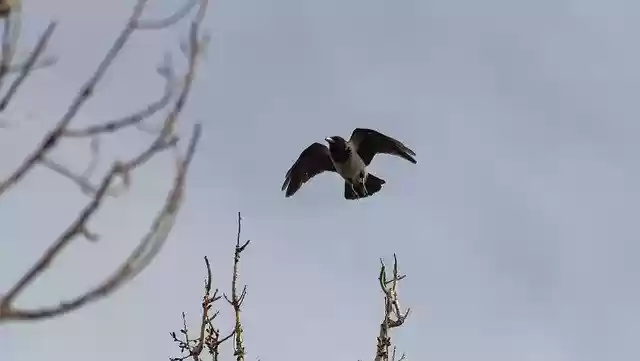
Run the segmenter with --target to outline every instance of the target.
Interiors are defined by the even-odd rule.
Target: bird
[[[386,181],[368,172],[367,169],[376,154],[387,154],[400,157],[416,165],[416,153],[401,142],[376,130],[365,128],[355,128],[348,141],[340,136],[331,136],[324,139],[330,146],[315,142],[304,149],[286,174],[280,191],[285,191],[285,198],[293,196],[304,184],[314,177],[325,172],[336,172],[344,179],[344,199],[353,200],[369,197],[381,190]]]

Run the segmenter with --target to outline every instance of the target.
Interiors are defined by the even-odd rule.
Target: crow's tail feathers
[[[367,177],[366,182],[364,186],[360,183],[355,184],[345,181],[344,190],[344,195],[345,199],[352,200],[361,198],[365,198],[374,194],[381,190],[382,185],[386,183],[383,179],[379,178],[372,174],[368,174]]]

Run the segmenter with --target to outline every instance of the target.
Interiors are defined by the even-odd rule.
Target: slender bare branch
[[[196,126],[185,157],[180,163],[173,186],[162,209],[152,224],[149,232],[121,266],[109,277],[97,286],[81,295],[53,306],[44,306],[37,309],[20,309],[13,305],[14,299],[50,266],[63,249],[67,247],[76,236],[84,234],[86,224],[94,214],[106,195],[106,191],[115,176],[127,169],[128,163],[115,162],[101,183],[95,196],[81,212],[75,220],[33,266],[0,300],[0,322],[12,320],[28,320],[49,318],[70,312],[110,294],[118,289],[140,273],[157,254],[164,242],[174,222],[178,211],[182,203],[187,172],[200,137],[200,127]]]
[[[214,303],[221,298],[218,294],[218,288],[211,294],[212,278],[211,268],[208,258],[204,257],[207,270],[207,276],[205,280],[205,290],[202,303],[202,312],[199,330],[199,336],[193,340],[189,339],[184,312],[182,313],[183,317],[183,329],[179,330],[183,337],[177,337],[176,332],[171,333],[172,338],[177,345],[183,355],[180,357],[169,358],[173,361],[181,361],[190,357],[195,361],[200,361],[202,352],[206,347],[210,354],[214,356],[214,361],[219,353],[219,346],[223,343],[230,339],[234,332],[233,330],[227,337],[220,338],[219,330],[215,329],[212,323],[213,319],[217,316],[218,312],[216,312],[211,316],[209,316]]]
[[[241,224],[242,220],[241,213],[238,212],[238,224],[236,244],[234,254],[234,258],[231,299],[225,295],[224,296],[227,301],[234,309],[235,323],[234,348],[234,356],[236,357],[236,361],[244,361],[246,351],[244,346],[243,331],[241,319],[240,315],[243,302],[246,296],[247,290],[245,285],[240,295],[238,295],[238,288],[237,284],[239,275],[239,264],[241,254],[252,241],[248,240],[241,245],[240,241],[241,237]]]
[[[399,304],[397,290],[398,282],[406,277],[398,273],[398,264],[396,255],[394,253],[394,263],[391,281],[387,279],[386,267],[382,259],[380,273],[378,278],[381,289],[385,295],[384,300],[384,315],[383,320],[380,325],[379,335],[377,341],[375,361],[390,361],[389,356],[389,349],[391,342],[390,329],[402,326],[409,314],[410,309],[407,309],[405,313],[402,313]],[[395,347],[394,347],[391,361],[395,361]],[[401,359],[404,359],[404,354]]]
[[[151,20],[142,20],[138,22],[138,29],[145,30],[155,30],[165,28],[170,26],[176,23],[188,15],[189,12],[197,5],[200,0],[185,0],[183,7],[182,7],[172,14],[164,18]]]
[[[159,99],[149,104],[143,109],[134,113],[118,119],[109,121],[99,124],[80,129],[69,129],[65,130],[63,135],[67,137],[85,137],[94,136],[103,133],[113,133],[130,126],[138,124],[157,113],[168,105],[174,94],[175,84],[175,73],[167,57],[164,64],[158,68],[158,72],[165,80],[165,85],[163,94]]]
[[[80,91],[73,100],[67,111],[57,123],[54,128],[45,135],[39,145],[9,177],[0,183],[0,195],[18,183],[36,164],[45,155],[55,146],[66,128],[81,108],[92,95],[96,86],[105,74],[117,56],[124,47],[132,34],[135,30],[139,19],[148,1],[149,0],[138,0],[130,17],[127,23],[104,58],[88,81],[82,86]]]
[[[233,307],[235,318],[235,323],[233,331],[221,338],[220,330],[214,327],[212,322],[218,314],[218,311],[209,317],[211,305],[220,298],[217,288],[211,297],[211,268],[207,257],[205,257],[205,261],[207,268],[207,277],[205,281],[205,294],[202,305],[203,311],[199,331],[199,337],[194,340],[188,338],[186,325],[180,332],[184,335],[178,338],[175,332],[171,333],[172,338],[179,348],[182,355],[181,357],[170,358],[171,361],[181,361],[191,357],[195,361],[199,361],[204,347],[206,347],[213,361],[219,361],[219,346],[234,336],[234,356],[236,356],[236,360],[244,360],[245,352],[243,341],[243,332],[240,314],[242,305],[246,296],[246,285],[239,296],[237,284],[238,283],[240,255],[246,248],[250,244],[250,240],[240,244],[242,215],[238,212],[238,229],[236,243],[234,251],[234,260],[231,296],[223,295],[224,299]]]
[[[21,86],[32,71],[43,53],[56,27],[56,23],[52,21],[40,37],[36,46],[27,59],[25,63],[20,70],[18,75],[11,84],[5,95],[0,101],[0,111],[4,111]],[[12,67],[8,66],[6,71],[10,71]]]
[[[59,59],[55,56],[42,56],[32,65],[31,70],[39,70],[45,68],[50,67],[56,64]],[[28,59],[26,62],[10,65],[7,73],[14,73],[23,71],[23,68],[27,65]]]
[[[42,165],[58,174],[59,174],[70,180],[77,185],[78,185],[82,193],[86,195],[95,195],[98,191],[97,186],[93,184],[89,181],[88,177],[78,175],[72,172],[67,168],[52,160],[45,156],[41,161]],[[114,197],[119,194],[120,194],[119,190],[114,187],[110,187],[106,192],[106,195]]]
[[[148,231],[123,263],[109,276],[100,283],[82,294],[55,305],[26,309],[15,305],[16,299],[39,277],[49,268],[62,252],[79,236],[95,241],[100,235],[89,231],[88,224],[95,215],[112,188],[114,181],[119,178],[123,179],[125,186],[131,182],[131,174],[160,152],[167,149],[177,149],[178,138],[174,131],[178,117],[186,104],[196,72],[197,61],[206,38],[198,35],[203,13],[206,9],[207,1],[203,0],[197,16],[193,20],[189,35],[191,48],[187,56],[188,65],[181,91],[164,121],[163,131],[142,151],[125,162],[115,160],[96,187],[88,179],[95,170],[99,150],[96,135],[103,132],[88,131],[92,137],[92,151],[94,156],[87,170],[81,175],[75,174],[51,159],[47,154],[54,147],[66,130],[68,125],[88,98],[92,96],[95,86],[106,72],[137,26],[137,22],[146,4],[146,0],[139,0],[124,29],[93,74],[73,101],[66,113],[16,171],[0,184],[0,195],[18,182],[37,164],[41,164],[75,182],[92,197],[75,219],[24,275],[0,299],[0,322],[47,319],[65,314],[98,300],[116,291],[143,271],[153,260],[164,244],[174,224],[184,199],[187,174],[201,136],[201,124],[195,125],[184,156],[178,155],[176,174],[171,188],[162,207],[152,222]],[[36,64],[34,59],[29,66]],[[46,45],[46,39],[40,42]],[[140,111],[138,117],[144,117]],[[154,111],[147,109],[147,114]]]
[[[4,5],[1,9],[4,19],[3,34],[1,43],[1,48],[2,52],[0,60],[0,87],[2,86],[4,79],[7,74],[11,64],[15,47],[15,41],[18,40],[14,38],[12,28],[13,20],[9,13],[11,9],[5,0],[2,5]]]

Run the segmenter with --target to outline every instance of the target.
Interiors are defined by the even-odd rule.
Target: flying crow
[[[351,137],[348,142],[340,136],[333,136],[325,138],[329,146],[316,142],[307,147],[300,155],[294,164],[287,172],[282,187],[282,191],[286,190],[285,196],[289,197],[296,193],[301,187],[305,183],[315,176],[326,171],[336,172],[345,180],[344,189],[344,197],[349,200],[368,197],[380,191],[385,181],[367,172],[366,168],[371,162],[374,156],[379,153],[389,154],[401,157],[414,164],[418,163],[412,156],[416,156],[415,152],[399,141],[375,130],[363,128],[357,128],[351,133]]]

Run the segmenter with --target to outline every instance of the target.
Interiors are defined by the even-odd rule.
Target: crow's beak
[[[334,143],[334,139],[333,141],[332,137],[328,137],[324,139],[326,140],[324,141],[327,141],[329,143]]]

